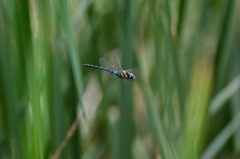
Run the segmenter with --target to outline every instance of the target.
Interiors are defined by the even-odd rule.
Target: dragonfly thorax
[[[119,71],[117,76],[122,79],[128,80],[132,80],[131,81],[135,78],[134,74],[129,72],[129,71],[122,70],[120,71]]]

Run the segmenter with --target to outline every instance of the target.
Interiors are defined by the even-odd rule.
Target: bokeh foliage
[[[175,158],[201,158],[205,159],[218,158],[240,158],[240,37],[240,3],[236,0],[197,0],[193,1],[181,0],[143,0],[135,1],[123,0],[67,0],[20,0],[16,1],[0,0],[0,158],[51,158],[65,136],[74,120],[78,120],[78,128],[61,153],[60,158],[102,158],[127,159],[134,158],[139,159],[162,158],[166,159]],[[110,78],[101,71],[83,67],[82,62],[99,66],[99,58],[107,55],[117,50],[121,58],[123,69],[132,68],[137,78],[133,81],[125,83],[118,78]]]

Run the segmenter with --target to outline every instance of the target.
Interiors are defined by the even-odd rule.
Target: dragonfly
[[[123,80],[126,81],[131,81],[135,79],[135,78],[134,74],[130,72],[127,70],[123,70],[120,63],[120,58],[118,54],[116,53],[115,52],[112,56],[111,62],[110,62],[104,58],[100,58],[100,63],[103,67],[93,65],[89,64],[82,64],[83,66],[88,67],[89,67],[102,70],[105,71],[106,71],[112,74],[113,76],[118,77]]]

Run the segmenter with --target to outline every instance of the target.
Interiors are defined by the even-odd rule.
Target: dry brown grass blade
[[[71,127],[67,133],[64,139],[59,146],[52,157],[52,159],[57,159],[65,147],[68,142],[72,137],[76,130],[78,125],[77,122],[77,118],[76,118]]]

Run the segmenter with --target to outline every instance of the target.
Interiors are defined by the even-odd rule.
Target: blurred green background
[[[0,0],[0,159],[6,159],[10,158],[37,159],[51,158],[67,133],[76,118],[78,122],[78,128],[61,153],[59,158],[106,159],[210,159],[214,158],[223,159],[235,159],[240,158],[240,20],[240,1],[234,0],[132,0],[20,0],[14,1]],[[120,56],[123,69],[133,68],[137,72],[135,81],[124,83],[120,78],[109,78],[103,71],[82,67],[83,63],[99,65],[99,58],[103,57],[117,49]]]

